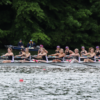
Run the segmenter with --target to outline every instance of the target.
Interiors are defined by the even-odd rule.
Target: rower
[[[31,39],[30,41],[27,45],[27,47],[32,48],[30,47],[35,47],[36,45]]]
[[[88,57],[86,58],[88,59],[84,59],[84,62],[95,62],[95,55],[96,55],[94,51],[94,48],[91,48],[90,52],[86,54],[83,54]],[[88,54],[90,56],[87,56]]]
[[[25,53],[24,49],[23,47],[19,53],[20,56],[21,54]]]
[[[93,47],[90,47],[88,51],[89,54],[91,51],[92,48],[93,50]]]
[[[67,45],[65,48],[65,54],[68,55],[72,54],[73,53],[72,49],[71,51]]]
[[[42,60],[38,60],[38,62],[47,62],[48,61],[47,58],[47,53],[45,49],[43,48],[41,48],[41,52],[37,55],[40,56],[41,56]],[[36,61],[36,60],[35,59],[35,61]]]
[[[80,58],[79,50],[77,48],[75,49],[73,54],[70,54],[70,56],[74,59],[71,59],[75,62],[79,62],[79,56]]]
[[[14,55],[12,51],[12,48],[8,48],[8,53],[7,53],[4,55],[0,57],[7,56],[8,58],[8,60],[4,60],[3,63],[9,63],[14,62]]]
[[[70,59],[70,55],[74,53],[72,50],[71,51],[67,45],[65,48],[65,54],[66,56],[65,57],[69,59]]]
[[[20,40],[18,44],[19,47],[24,47],[24,46],[21,39]]]
[[[18,56],[24,59],[24,60],[19,61],[21,62],[27,62],[31,61],[31,53],[30,55],[29,50],[30,49],[26,48],[24,53],[20,54],[22,55],[16,55]],[[23,56],[24,56],[24,57],[23,58]]]
[[[59,53],[60,49],[60,46],[57,46],[55,52],[58,53]]]
[[[25,54],[25,49],[24,51],[23,47],[19,53],[19,55],[16,55],[15,58],[20,58],[25,56],[21,56]]]
[[[99,46],[96,46],[96,50],[95,51],[97,59],[99,56],[100,58],[100,50]]]
[[[52,61],[53,62],[59,62],[63,61],[63,59],[65,56],[64,50],[61,48],[59,52],[59,53],[48,55],[51,56],[57,56],[54,58],[57,58]]]
[[[82,57],[84,53],[85,54],[88,52],[86,51],[84,46],[81,47],[82,51],[80,53]]]
[[[40,48],[38,51],[38,54],[41,53],[41,48],[42,50],[43,46],[41,43]],[[45,52],[48,53],[48,52],[45,48]]]
[[[38,53],[36,57],[34,58],[36,58],[40,59],[38,58],[42,59],[42,56],[38,54],[41,54],[43,48],[47,54],[49,52],[44,48],[43,47],[42,43],[40,46],[40,50],[39,48]]]

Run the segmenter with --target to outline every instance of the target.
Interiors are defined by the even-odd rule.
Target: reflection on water
[[[19,68],[18,66],[16,67],[10,67],[4,66],[6,67],[0,67],[0,100],[40,100],[100,100],[100,68],[94,68],[89,67],[81,68],[81,66],[77,68],[76,67],[64,68],[59,68],[41,67],[23,67]],[[18,81],[23,78],[23,82]]]

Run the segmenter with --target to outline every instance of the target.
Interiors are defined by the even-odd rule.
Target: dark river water
[[[58,67],[54,66],[53,68],[49,66],[43,66],[39,67],[31,66],[0,66],[0,100],[100,100],[100,66],[98,67],[81,66],[81,63],[80,66],[77,67],[71,66],[67,68],[67,64],[65,68]],[[1,54],[5,53],[7,51],[3,50],[3,52],[1,49]],[[16,52],[14,51],[14,53],[18,53]],[[53,51],[52,52],[53,54]]]

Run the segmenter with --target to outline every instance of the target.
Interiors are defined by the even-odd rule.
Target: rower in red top
[[[88,52],[86,51],[84,46],[82,46],[81,49],[82,49],[80,53],[81,55],[82,57],[84,53],[85,54]]]
[[[55,51],[56,53],[60,53],[60,46],[57,46]]]

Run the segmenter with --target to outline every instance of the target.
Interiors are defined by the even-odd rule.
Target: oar
[[[93,67],[97,67],[93,65],[90,65],[86,63],[83,62],[83,63],[76,62],[76,63],[85,65]],[[70,64],[74,63],[75,59],[74,61],[74,58]],[[94,63],[95,63],[95,62],[94,61]]]
[[[54,63],[44,62],[40,62],[43,63],[53,65],[59,66],[62,67],[67,67],[65,66]]]
[[[0,56],[0,59],[7,59],[7,56]]]
[[[79,64],[88,65],[86,66],[96,67],[96,66],[88,64],[89,63],[86,63],[82,62],[84,63],[77,63]]]

